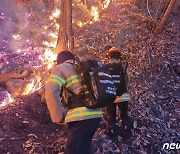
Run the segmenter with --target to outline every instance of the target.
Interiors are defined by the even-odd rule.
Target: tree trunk
[[[66,31],[67,29],[68,43],[68,49],[71,51],[75,50],[74,49],[74,40],[72,26],[72,0],[67,0],[66,6],[67,14],[67,18],[66,22],[67,20],[67,24],[66,27],[67,25]]]
[[[61,51],[64,50],[73,50],[74,43],[73,39],[72,26],[72,0],[61,0],[61,9],[60,22],[60,26],[58,35],[58,39],[56,47],[54,53],[57,54]]]
[[[166,21],[168,17],[168,16],[170,13],[172,9],[173,5],[175,1],[176,0],[169,0],[169,3],[165,12],[162,18],[159,23],[155,29],[155,33],[161,32],[162,30],[162,28]]]

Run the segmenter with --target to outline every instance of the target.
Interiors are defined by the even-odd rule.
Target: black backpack
[[[112,79],[116,88],[116,92],[117,96],[121,96],[122,94],[127,92],[127,74],[125,70],[123,69],[122,64],[123,63],[118,62],[120,63],[116,63],[106,64],[104,67],[109,70],[112,77]]]
[[[81,94],[83,93],[84,102],[84,106],[91,109],[102,108],[108,106],[109,104],[114,102],[116,98],[116,92],[114,83],[113,83],[111,75],[108,69],[103,66],[102,63],[99,62],[95,60],[91,60],[81,61],[76,60],[77,73],[79,74],[81,81],[83,89],[83,91]]]

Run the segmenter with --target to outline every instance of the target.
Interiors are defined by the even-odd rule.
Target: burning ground
[[[162,149],[163,143],[179,143],[180,136],[179,123],[180,110],[179,77],[179,47],[179,2],[176,2],[174,7],[163,32],[159,34],[155,34],[152,30],[152,19],[144,14],[135,6],[131,4],[119,4],[115,6],[111,5],[106,9],[102,10],[97,21],[90,24],[78,25],[74,24],[75,40],[75,48],[76,54],[83,58],[93,58],[105,61],[105,45],[112,44],[123,49],[123,59],[129,63],[128,71],[130,76],[129,89],[132,99],[130,103],[129,113],[133,121],[133,137],[128,141],[123,141],[120,136],[113,140],[107,136],[105,131],[106,125],[106,113],[93,139],[93,153],[135,153],[139,154],[150,153],[179,153],[176,150],[170,151]],[[34,37],[35,32],[29,31],[29,26],[25,27],[27,33],[19,34],[17,29],[13,31],[13,39],[6,35],[12,35],[10,23],[17,23],[12,20],[11,16],[3,12],[3,8],[0,16],[1,26],[4,31],[1,30],[0,68],[1,74],[14,73],[14,75],[26,73],[22,78],[9,78],[5,83],[1,84],[0,95],[1,107],[0,114],[0,153],[60,153],[64,151],[64,145],[66,141],[66,130],[65,126],[58,125],[51,123],[43,96],[44,84],[48,76],[53,59],[51,53],[53,40],[55,40],[52,29],[56,30],[56,24],[38,30],[43,32]],[[24,24],[24,20],[20,20],[17,27],[24,25],[31,20],[32,15],[28,13]],[[29,41],[25,43],[23,41],[26,34]],[[37,41],[31,41],[30,38],[37,38]],[[42,15],[50,16],[51,13],[45,13]],[[122,124],[118,113],[119,124]],[[41,44],[36,43],[42,38]],[[20,46],[14,45],[14,40]],[[38,22],[38,24],[42,24],[42,28],[44,23]]]

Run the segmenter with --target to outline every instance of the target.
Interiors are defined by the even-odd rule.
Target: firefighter
[[[83,104],[83,98],[81,94],[82,88],[79,77],[76,72],[76,68],[73,61],[74,57],[73,53],[69,51],[63,51],[58,54],[57,59],[57,65],[53,68],[45,86],[45,96],[47,104],[48,110],[49,110],[52,122],[59,124],[63,124],[63,123],[67,124],[68,134],[67,141],[65,149],[65,154],[91,154],[91,144],[92,138],[99,124],[102,117],[102,109],[87,109]],[[67,95],[65,96],[68,102],[67,104],[68,108],[67,114],[60,100],[60,95],[62,98],[62,91],[64,92],[65,89]]]
[[[109,117],[108,118],[108,134],[111,136],[121,135],[123,138],[123,139],[127,139],[132,136],[131,131],[131,123],[130,119],[128,115],[128,102],[130,101],[130,97],[127,91],[127,74],[125,70],[123,69],[122,64],[120,59],[121,55],[121,50],[118,48],[109,46],[106,48],[110,48],[107,53],[108,62],[109,63],[105,65],[109,70],[112,76],[116,89],[117,97],[114,103],[112,102],[106,109],[107,112]],[[120,115],[122,122],[120,128],[116,120],[116,108],[118,107],[120,111]]]

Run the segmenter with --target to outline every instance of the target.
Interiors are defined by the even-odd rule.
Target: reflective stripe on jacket
[[[130,101],[130,95],[128,94],[127,85],[127,78],[128,76],[126,72],[124,72],[124,70],[120,61],[120,59],[116,59],[112,58],[111,60],[110,58],[109,64],[105,65],[110,68],[109,69],[109,70],[111,73],[113,80],[114,83],[116,88],[117,88],[117,92],[116,90],[118,96],[117,96],[115,101],[113,102],[116,103],[128,101]]]
[[[77,121],[82,120],[94,118],[102,117],[102,109],[88,109],[85,107],[77,107],[68,111],[67,116],[66,114],[62,104],[60,101],[60,96],[63,85],[64,86],[74,93],[78,95],[82,88],[79,77],[76,72],[73,64],[70,64],[74,62],[72,60],[68,60],[68,61],[54,67],[49,77],[45,86],[45,96],[48,109],[50,113],[51,119],[53,122],[57,123],[62,122],[66,118],[65,122]],[[72,94],[69,94],[69,92],[67,97],[68,97]]]
[[[88,109],[85,107],[80,107],[76,108],[69,110],[65,119],[65,123],[74,121],[78,121],[88,119],[102,117],[102,109]]]
[[[113,102],[116,103],[128,101],[130,101],[130,95],[127,93],[122,94],[121,96],[117,96],[115,101]]]

